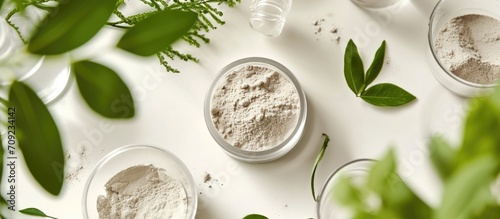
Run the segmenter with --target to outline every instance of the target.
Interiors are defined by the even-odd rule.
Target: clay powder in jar
[[[467,14],[453,18],[442,27],[435,40],[434,45],[437,57],[446,68],[459,77],[470,82],[481,84],[494,84],[500,77],[500,20],[488,16],[475,14]]]
[[[283,142],[290,135],[297,124],[300,110],[299,96],[297,90],[293,84],[281,73],[267,67],[252,65],[247,65],[226,74],[213,92],[210,109],[211,111],[211,118],[216,129],[221,136],[231,145],[238,148],[249,151],[262,151],[276,146]]]
[[[120,172],[111,178],[105,185],[106,192],[106,196],[99,196],[97,202],[98,213],[100,219],[112,219],[116,218],[137,219],[147,218],[162,219],[178,219],[186,217],[188,205],[187,200],[187,196],[183,186],[180,181],[167,175],[165,171],[152,165],[139,165],[131,167]]]

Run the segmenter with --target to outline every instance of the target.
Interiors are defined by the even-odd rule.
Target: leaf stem
[[[317,203],[317,198],[314,186],[315,174],[318,166],[324,155],[326,149],[330,140],[329,136],[327,134],[323,133],[322,135],[324,138],[324,140],[322,146],[314,164],[311,177],[311,189],[313,198]]]

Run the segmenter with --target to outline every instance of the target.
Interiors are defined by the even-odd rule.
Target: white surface
[[[107,28],[85,47],[90,51],[82,51],[83,56],[93,53],[99,57],[95,60],[107,63],[120,73],[135,95],[137,111],[134,119],[126,121],[107,120],[91,112],[80,97],[74,85],[61,100],[52,104],[50,108],[60,128],[66,150],[72,157],[67,161],[69,173],[74,173],[79,162],[86,164],[73,180],[67,180],[60,197],[52,197],[35,185],[24,165],[18,171],[18,209],[36,207],[57,218],[82,218],[81,200],[84,184],[90,172],[99,159],[115,148],[131,144],[148,144],[161,146],[179,156],[189,168],[200,190],[197,219],[237,219],[251,213],[258,213],[273,218],[316,218],[316,205],[311,195],[309,180],[313,163],[322,142],[321,133],[327,133],[332,140],[317,173],[316,186],[318,192],[328,175],[343,163],[359,158],[377,158],[391,145],[396,146],[402,165],[402,176],[429,202],[437,205],[439,185],[426,158],[425,141],[430,131],[440,131],[456,140],[463,116],[464,100],[453,95],[435,80],[427,62],[427,26],[431,8],[435,2],[422,0],[406,1],[394,8],[369,11],[361,9],[348,0],[295,0],[282,34],[277,38],[270,38],[251,30],[248,24],[250,0],[245,1],[232,9],[223,8],[227,23],[209,34],[211,43],[200,48],[182,47],[184,52],[191,53],[200,59],[200,64],[175,61],[170,63],[181,70],[180,74],[166,73],[155,58],[139,58],[112,48],[111,41],[117,30]],[[265,164],[251,164],[239,162],[227,156],[211,137],[205,125],[202,109],[206,91],[214,75],[224,66],[234,60],[251,56],[260,56],[274,59],[287,67],[296,75],[307,95],[309,112],[304,137],[289,154],[273,162]],[[353,38],[367,67],[382,40],[387,40],[386,64],[374,83],[388,82],[397,84],[417,96],[418,100],[404,107],[388,109],[374,107],[355,97],[346,84],[343,73],[343,52],[349,38]],[[332,25],[339,28],[340,44],[336,44],[329,31]],[[320,33],[315,34],[314,20],[325,18]],[[203,183],[204,173],[210,173],[217,181]],[[84,144],[86,156],[82,159],[77,156]]]

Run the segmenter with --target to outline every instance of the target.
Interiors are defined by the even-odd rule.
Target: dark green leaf
[[[373,86],[367,89],[361,96],[361,98],[372,105],[385,107],[388,106],[398,106],[406,104],[416,99],[416,97],[403,89],[393,84],[387,83],[382,83]]]
[[[344,75],[347,83],[350,89],[358,96],[363,92],[366,86],[364,76],[364,70],[363,63],[359,54],[356,46],[352,40],[349,40],[345,51],[344,60]]]
[[[146,56],[150,56],[162,51],[184,35],[190,30],[198,19],[198,15],[196,13],[188,11],[174,10],[165,9],[150,16],[140,22],[127,31],[120,40],[116,46],[120,48],[137,55]]]
[[[58,6],[58,10],[52,11],[41,23],[42,25],[37,29],[32,37],[28,46],[28,51],[35,54],[46,55],[52,55],[64,53],[74,49],[82,45],[91,39],[105,24],[113,12],[116,6],[117,0],[68,0]]]
[[[10,86],[9,99],[10,106],[16,108],[16,135],[18,142],[19,148],[22,152],[28,168],[34,177],[46,191],[54,195],[58,195],[62,188],[64,177],[64,170],[56,169],[55,166],[64,166],[65,161],[63,151],[60,135],[57,127],[48,109],[32,89],[23,83],[16,81]]]
[[[481,219],[498,219],[498,218],[500,214],[500,206],[498,205],[494,205],[496,206],[488,206],[484,211],[480,212],[480,215],[474,218]]]
[[[246,216],[242,219],[268,219],[268,218],[262,215],[256,214],[251,214]]]
[[[38,209],[34,208],[27,208],[22,210],[21,210],[18,212],[28,215],[37,216],[46,217],[50,218],[57,219],[57,218],[46,215],[45,213]]]
[[[4,199],[2,195],[0,195],[0,209],[1,207],[2,206],[7,204],[7,203],[5,199]]]
[[[456,152],[443,137],[439,136],[432,136],[430,144],[430,157],[435,169],[437,170],[442,180],[446,181],[453,171],[454,167],[454,159]]]
[[[365,81],[366,86],[367,86],[374,81],[379,74],[381,70],[384,63],[386,41],[384,40],[379,48],[376,53],[372,63],[367,71]]]
[[[4,0],[0,0],[0,8],[1,10],[4,2]]]
[[[489,187],[494,178],[499,163],[490,155],[485,155],[471,161],[452,175],[446,183],[441,206],[436,210],[435,219],[448,219],[452,218],[457,219],[463,219],[470,218],[471,215],[478,210],[491,202],[491,194],[489,191]]]
[[[317,199],[314,187],[314,182],[316,170],[318,165],[322,159],[324,155],[326,149],[330,140],[329,136],[323,133],[324,140],[321,148],[319,154],[318,154],[313,167],[311,178],[311,189],[313,197],[314,200],[317,201]]]
[[[128,88],[116,72],[107,67],[97,63],[89,61],[80,61],[73,64],[73,69],[78,87],[83,98],[92,109],[99,114],[108,118],[132,118],[135,114],[135,109],[131,94]]]

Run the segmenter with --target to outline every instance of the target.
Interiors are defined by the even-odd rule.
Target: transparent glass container
[[[455,17],[456,17],[468,14],[476,14],[489,16],[494,18],[500,20],[500,0],[477,0],[473,1],[467,0],[439,0],[431,14],[429,22],[428,38],[429,50],[427,56],[432,72],[437,80],[445,87],[459,96],[467,97],[471,97],[490,92],[494,88],[497,83],[493,84],[480,84],[471,82],[463,79],[452,73],[439,59],[436,54],[436,49],[434,45],[434,42],[439,32],[446,23]]]
[[[177,156],[170,152],[161,148],[155,146],[141,145],[130,145],[118,148],[108,154],[99,161],[90,175],[85,185],[82,201],[82,208],[84,219],[94,219],[98,218],[97,202],[99,195],[106,195],[105,184],[114,176],[118,173],[130,167],[138,165],[154,165],[155,167],[164,169],[169,176],[180,181],[183,186],[186,193],[188,207],[185,218],[178,219],[194,219],[197,211],[198,199],[194,180],[189,170],[181,160]],[[156,218],[162,218],[160,216]]]
[[[63,94],[69,86],[70,74],[70,63],[68,55],[63,55],[50,57],[34,55],[27,52],[26,47],[19,36],[15,31],[5,20],[5,18],[0,16],[0,97],[7,99],[8,91],[10,85],[14,80],[21,81],[29,85],[37,94],[43,102],[47,104],[55,100]],[[16,25],[25,27],[29,26],[33,27],[35,25],[31,21],[22,17],[22,15],[18,15],[10,18]]]
[[[249,21],[251,28],[267,36],[276,37],[280,35],[282,31],[286,21],[286,17],[290,10],[292,4],[292,0],[253,0],[250,9],[251,13]]]
[[[379,8],[388,7],[393,5],[400,1],[401,0],[350,0],[353,2],[357,5],[368,8]]]
[[[205,122],[210,133],[214,139],[228,155],[239,160],[252,163],[257,163],[270,162],[283,156],[295,147],[295,146],[299,141],[303,133],[307,116],[307,104],[305,94],[298,81],[289,69],[277,62],[266,58],[256,57],[250,57],[235,61],[222,68],[212,81],[205,98],[204,109]],[[286,79],[293,84],[297,92],[299,99],[300,109],[297,122],[286,139],[279,144],[268,149],[257,151],[250,151],[241,149],[234,146],[224,139],[215,127],[211,114],[211,105],[213,93],[218,86],[221,80],[229,73],[248,65],[264,67],[271,69],[281,74]]]
[[[349,177],[353,182],[358,182],[363,181],[371,167],[376,161],[369,159],[359,159],[348,162],[337,169],[330,175],[322,189],[322,190],[318,197],[317,206],[317,215],[319,219],[350,219],[352,215],[349,211],[344,208],[337,203],[334,198],[334,189],[338,182],[341,176]]]

